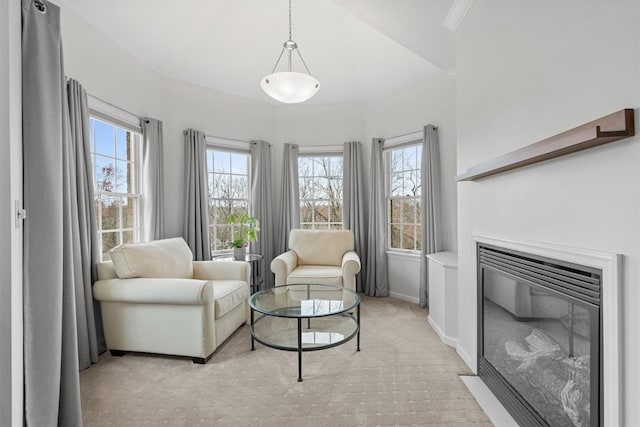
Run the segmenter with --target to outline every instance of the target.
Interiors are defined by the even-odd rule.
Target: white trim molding
[[[427,319],[428,324],[431,326],[443,343],[455,349],[458,347],[459,340],[446,334],[436,322],[430,314]]]
[[[251,143],[247,141],[237,139],[220,137],[215,136],[205,135],[205,141],[207,145],[211,145],[215,147],[224,148],[229,148],[235,150],[250,151]]]
[[[299,155],[308,156],[317,155],[321,155],[342,154],[344,151],[344,145],[332,145],[314,146],[310,146],[298,145],[298,151]]]
[[[388,148],[407,143],[417,141],[422,141],[424,137],[424,130],[416,131],[400,135],[384,139],[384,148]]]
[[[389,294],[390,297],[394,298],[408,302],[418,305],[419,303],[419,298],[411,296],[396,292],[390,291]]]
[[[472,233],[474,243],[473,248],[474,256],[473,261],[477,260],[477,243],[485,243],[504,248],[594,268],[602,270],[601,294],[602,326],[601,334],[602,338],[603,394],[604,416],[604,426],[621,426],[622,403],[621,398],[621,367],[620,335],[621,331],[620,290],[621,283],[620,270],[622,263],[622,255],[582,248],[539,242],[523,242],[506,239],[479,233]],[[477,262],[473,266],[474,277],[477,277]]]
[[[140,117],[95,96],[90,94],[87,94],[88,105],[90,112],[94,114],[97,118],[115,122],[114,124],[124,127],[134,132],[138,133],[142,132],[140,121]]]
[[[444,26],[452,32],[455,32],[461,24],[472,6],[474,0],[455,0],[443,22],[443,26]]]

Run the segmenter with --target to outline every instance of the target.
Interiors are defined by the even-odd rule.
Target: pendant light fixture
[[[315,95],[320,87],[319,81],[311,75],[307,66],[298,48],[297,43],[292,40],[291,33],[291,0],[289,0],[289,39],[285,42],[274,67],[271,73],[262,79],[260,83],[262,89],[271,97],[283,103],[298,103],[306,101]],[[306,71],[306,73],[292,71],[292,60],[295,53],[297,53]],[[287,71],[276,72],[276,69],[286,50],[288,66]]]

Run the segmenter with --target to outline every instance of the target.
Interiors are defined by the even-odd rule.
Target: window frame
[[[343,211],[344,207],[344,153],[340,151],[319,152],[312,149],[305,151],[298,153],[298,180],[299,192],[298,192],[300,216],[299,220],[300,228],[314,230],[323,230],[344,229]],[[309,179],[322,178],[326,178],[331,179],[337,177],[338,175],[323,176],[317,175],[313,171],[311,176],[302,176],[300,173],[300,160],[304,158],[308,159],[327,158],[338,158],[342,161],[342,165],[340,177],[341,183],[341,195],[339,199],[322,199],[314,198],[304,200],[301,193],[302,189],[301,183],[303,178]],[[340,221],[331,221],[331,212],[329,214],[326,222],[315,222],[315,214],[310,222],[303,222],[303,205],[304,201],[309,201],[313,203],[325,201],[330,204],[333,201],[338,202],[340,207]],[[317,226],[317,225],[326,224],[326,228]],[[336,224],[340,228],[333,228]],[[310,227],[305,227],[305,225],[310,225]],[[315,209],[312,211],[315,213]]]
[[[96,232],[99,250],[99,261],[105,261],[103,247],[103,234],[110,233],[117,233],[117,245],[124,243],[124,233],[133,232],[132,244],[142,241],[143,225],[142,205],[143,201],[142,190],[142,162],[142,130],[129,125],[117,119],[110,119],[108,115],[99,111],[90,110],[89,121],[89,128],[91,145],[90,149],[92,166],[92,175],[94,187],[94,205],[96,221]],[[97,179],[97,156],[114,161],[116,167],[118,161],[124,161],[129,165],[133,165],[134,192],[107,191],[99,189]],[[136,204],[133,219],[133,227],[124,227],[124,216],[122,203],[118,203],[118,220],[121,227],[109,229],[102,229],[103,208],[101,198],[108,197],[126,199],[135,199]],[[114,152],[113,156],[98,153],[95,129],[95,121],[105,124],[114,128]],[[131,159],[118,157],[117,148],[117,130],[122,130],[131,135],[133,148],[131,155]]]
[[[210,210],[214,207],[213,200],[246,201],[247,207],[246,213],[251,215],[251,155],[250,150],[242,147],[237,147],[239,141],[216,137],[214,142],[207,142],[205,147],[207,175],[207,182],[208,210],[209,218],[215,217]],[[213,189],[209,188],[209,183],[213,181],[216,173],[223,173],[229,177],[238,176],[246,176],[247,180],[247,199],[223,198],[215,198],[208,196],[213,193]],[[241,154],[247,156],[247,175],[234,173],[230,169],[229,173],[210,171],[208,166],[209,154],[210,150],[232,154]],[[210,251],[212,256],[232,254],[233,250],[232,246],[225,247],[220,249],[216,249],[215,237],[217,233],[216,226],[219,224],[209,221]],[[235,225],[230,224],[231,234],[233,236]]]
[[[403,168],[397,171],[392,171],[392,153],[409,148],[419,148],[422,144],[422,140],[418,139],[412,139],[404,142],[383,147],[385,183],[385,198],[386,220],[387,246],[386,250],[389,252],[408,255],[420,255],[422,248],[422,240],[421,231],[423,225],[419,213],[420,209],[425,208],[421,205],[422,193],[421,183],[422,173],[421,156],[416,156],[416,169],[407,169],[403,164]],[[400,173],[404,174],[413,171],[418,171],[420,192],[418,195],[410,196],[392,196],[392,173]],[[392,222],[393,217],[392,210],[392,200],[414,200],[414,222]],[[405,226],[412,226],[414,230],[413,240],[414,242],[414,249],[410,249],[392,246],[392,225]],[[418,241],[420,245],[418,248]]]

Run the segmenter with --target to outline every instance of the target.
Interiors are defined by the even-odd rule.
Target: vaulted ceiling
[[[161,75],[228,93],[266,102],[273,102],[259,87],[260,78],[271,72],[283,44],[288,37],[288,4],[286,0],[136,0],[58,0],[61,5],[73,11]],[[395,90],[407,87],[432,75],[455,68],[454,36],[442,24],[454,0],[292,0],[293,40],[297,42],[311,73],[321,82],[321,90],[308,102],[321,104],[370,101]],[[294,62],[294,68],[302,66]]]

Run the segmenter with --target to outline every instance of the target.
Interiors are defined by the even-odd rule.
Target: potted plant
[[[234,250],[234,256],[236,260],[245,260],[246,253],[246,249],[250,242],[257,240],[260,229],[259,226],[259,221],[254,217],[244,214],[239,215],[235,214],[230,214],[226,219],[226,223],[233,225],[233,239],[230,243],[230,245]]]

